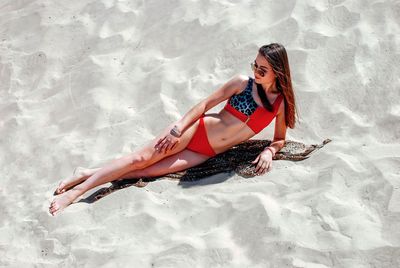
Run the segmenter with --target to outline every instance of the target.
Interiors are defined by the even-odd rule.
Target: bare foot
[[[53,195],[58,195],[63,193],[85,180],[95,172],[95,169],[86,169],[82,167],[76,167],[74,171],[72,177],[71,177],[60,182],[60,183],[58,187],[55,191]]]
[[[71,204],[78,198],[80,194],[75,190],[70,190],[72,191],[65,192],[56,197],[51,203],[49,209],[49,211],[53,216],[57,213],[55,212],[59,212]]]

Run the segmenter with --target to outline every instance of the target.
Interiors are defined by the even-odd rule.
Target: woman
[[[184,170],[202,163],[211,157],[223,152],[241,142],[249,139],[266,127],[276,117],[273,143],[261,152],[253,162],[256,166],[256,172],[260,175],[270,170],[272,166],[272,157],[284,146],[287,127],[294,128],[295,122],[295,101],[286,49],[280,44],[274,43],[260,47],[255,62],[250,64],[254,72],[255,79],[240,75],[235,76],[208,97],[196,105],[179,120],[168,127],[155,139],[146,146],[131,154],[112,161],[102,168],[77,170],[72,178],[62,181],[55,192],[57,196],[51,204],[49,210],[52,215],[69,205],[88,190],[105,183],[112,181],[126,178],[153,177]],[[228,99],[224,108],[218,114],[205,114],[209,109]]]

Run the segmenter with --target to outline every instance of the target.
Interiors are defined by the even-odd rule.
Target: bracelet
[[[275,155],[274,151],[269,147],[265,148],[268,150],[272,153],[272,157],[276,156]]]
[[[174,136],[179,138],[181,135],[181,133],[176,125],[175,124],[174,128],[171,129],[170,134]]]

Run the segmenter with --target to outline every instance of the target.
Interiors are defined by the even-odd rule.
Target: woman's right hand
[[[160,138],[154,148],[160,153],[162,153],[164,150],[164,154],[166,154],[168,150],[173,150],[180,141],[180,138],[174,136],[170,134],[166,134],[163,138]]]

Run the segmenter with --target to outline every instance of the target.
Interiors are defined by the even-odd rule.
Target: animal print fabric
[[[250,76],[249,79],[248,83],[246,87],[240,94],[234,95],[230,98],[229,104],[237,110],[248,116],[249,116],[254,113],[255,110],[257,109],[258,105],[254,100],[252,96],[252,90],[253,80]]]

